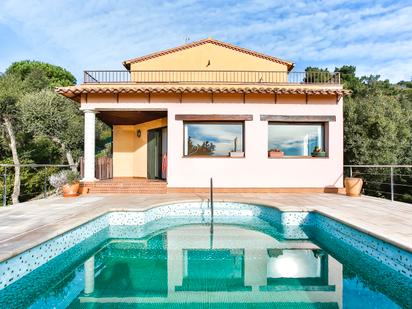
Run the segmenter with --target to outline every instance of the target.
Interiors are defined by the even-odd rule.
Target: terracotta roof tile
[[[267,94],[298,94],[321,95],[349,95],[350,91],[339,88],[316,88],[318,89],[295,87],[297,88],[267,87],[221,87],[217,86],[213,87],[161,87],[133,86],[124,87],[120,86],[116,87],[104,86],[91,87],[75,86],[69,87],[61,87],[56,89],[56,92],[70,98],[75,98],[82,94],[128,94],[151,93],[167,94],[168,93],[229,93],[250,94],[254,93]]]

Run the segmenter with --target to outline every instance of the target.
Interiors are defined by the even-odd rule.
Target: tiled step
[[[115,179],[111,180],[105,180],[82,184],[84,188],[83,192],[92,194],[107,193],[137,194],[163,194],[167,193],[167,186],[165,181],[156,181],[144,179]]]
[[[106,190],[108,191],[102,190],[91,190],[87,193],[90,194],[165,194],[168,192],[165,190],[148,190],[144,191],[140,190]]]

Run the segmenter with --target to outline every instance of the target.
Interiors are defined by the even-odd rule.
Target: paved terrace
[[[142,211],[159,205],[182,201],[203,201],[208,199],[208,194],[197,193],[193,194],[130,195],[89,195],[76,198],[55,198],[24,203],[18,205],[0,208],[0,261],[5,260],[82,224],[109,211],[119,210],[134,211]],[[343,195],[331,194],[256,194],[215,194],[215,201],[230,201],[260,204],[270,206],[283,211],[315,211],[342,222],[406,250],[412,252],[412,205],[408,204],[370,197],[351,198]]]

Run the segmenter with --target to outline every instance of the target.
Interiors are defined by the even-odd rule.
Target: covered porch
[[[82,171],[84,183],[93,183],[99,179],[101,183],[104,178],[106,184],[110,182],[117,185],[121,183],[126,184],[137,183],[142,184],[150,182],[143,180],[150,180],[165,181],[167,177],[167,110],[122,110],[84,109],[85,119],[84,142],[84,159]],[[101,166],[102,160],[96,158],[95,144],[96,128],[96,117],[109,126],[112,131],[112,147],[111,162],[105,166]],[[100,172],[103,168],[104,173]]]

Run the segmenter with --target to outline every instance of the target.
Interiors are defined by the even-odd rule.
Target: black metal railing
[[[344,165],[345,170],[344,172],[345,176],[354,177],[359,177],[364,180],[363,193],[367,195],[385,198],[395,201],[399,201],[412,203],[412,165]]]
[[[139,71],[117,70],[97,70],[93,71],[84,71],[84,84],[91,84],[166,84],[254,84],[264,85],[279,84],[340,84],[340,72],[335,72],[331,73],[327,72],[296,72],[274,71],[250,71],[194,70],[145,70]]]

